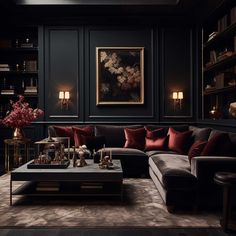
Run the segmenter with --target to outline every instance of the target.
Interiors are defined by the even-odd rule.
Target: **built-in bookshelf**
[[[202,113],[202,119],[208,119],[218,120],[227,119],[236,119],[236,46],[236,1],[225,0],[209,18],[205,22],[203,28],[203,60],[202,105],[203,108]]]
[[[18,95],[24,95],[32,107],[37,107],[38,103],[38,31],[37,27],[22,27],[20,28],[12,28],[9,30],[5,30],[1,31],[0,36],[0,101],[1,99],[0,108],[0,119],[3,118],[10,107],[10,100],[16,101]]]

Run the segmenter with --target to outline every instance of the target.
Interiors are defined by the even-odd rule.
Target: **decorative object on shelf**
[[[124,104],[128,105],[139,104],[141,105],[144,104],[144,47],[97,47],[96,50],[96,104],[99,105],[119,105]]]
[[[236,102],[232,102],[234,103],[230,103],[229,112],[230,115],[234,118],[236,118]]]
[[[35,109],[31,108],[28,103],[24,101],[24,96],[19,95],[19,100],[16,102],[10,101],[11,106],[12,110],[7,112],[7,113],[6,117],[2,120],[1,119],[1,123],[8,127],[10,127],[14,129],[13,138],[16,139],[20,139],[23,137],[22,130],[23,127],[30,124],[33,121],[44,114],[42,110],[37,108]]]
[[[70,93],[69,91],[68,91],[59,91],[59,98],[61,105],[61,109],[63,109],[64,105],[68,111],[69,107]]]
[[[38,84],[34,85],[34,79],[32,78],[30,78],[30,86],[26,86],[24,92],[25,95],[37,95],[37,85]]]
[[[183,92],[181,91],[177,92],[173,92],[172,94],[172,98],[174,102],[174,110],[182,109],[182,103],[183,97],[184,99]]]
[[[21,45],[21,48],[33,48],[33,43],[31,43],[29,38],[26,38],[24,43],[21,43],[20,47]]]
[[[209,111],[209,115],[211,119],[215,120],[220,118],[221,117],[221,113],[216,106],[213,106],[212,110]]]

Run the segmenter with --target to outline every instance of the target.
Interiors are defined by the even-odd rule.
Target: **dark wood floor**
[[[232,233],[225,233],[218,229],[211,229],[213,228],[205,229],[183,228],[123,228],[107,228],[109,229],[102,228],[98,229],[98,228],[66,228],[62,229],[50,228],[21,229],[20,228],[10,229],[0,229],[0,236],[13,236],[17,235],[22,236],[40,236],[44,235],[63,236],[232,236],[236,234]]]

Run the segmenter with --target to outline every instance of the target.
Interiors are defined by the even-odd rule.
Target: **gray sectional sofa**
[[[129,148],[124,148],[125,139],[124,128],[137,128],[144,127],[141,125],[119,126],[111,125],[94,125],[94,132],[95,136],[104,136],[106,141],[106,149],[108,153],[112,149],[112,155],[114,159],[120,159],[121,161],[124,174],[124,177],[146,177],[150,176],[158,190],[169,211],[173,211],[176,206],[187,206],[211,204],[215,205],[221,202],[221,193],[213,181],[214,174],[218,171],[227,171],[236,172],[236,157],[232,156],[197,156],[192,158],[191,165],[187,155],[181,155],[169,150],[158,150],[146,151]],[[179,126],[171,126],[178,131],[183,131],[192,130],[192,137],[193,141],[202,140],[209,140],[215,133],[219,133],[224,131],[215,130],[208,128],[199,128],[194,126],[183,125]],[[236,146],[236,133],[228,133],[233,146]],[[50,125],[48,129],[51,136],[57,136],[54,127]],[[151,131],[164,126],[152,125],[145,125]],[[169,127],[165,127],[166,134],[167,134]]]

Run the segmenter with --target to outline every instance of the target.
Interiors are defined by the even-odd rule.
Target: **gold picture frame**
[[[96,47],[96,105],[143,105],[144,103],[144,47]]]

